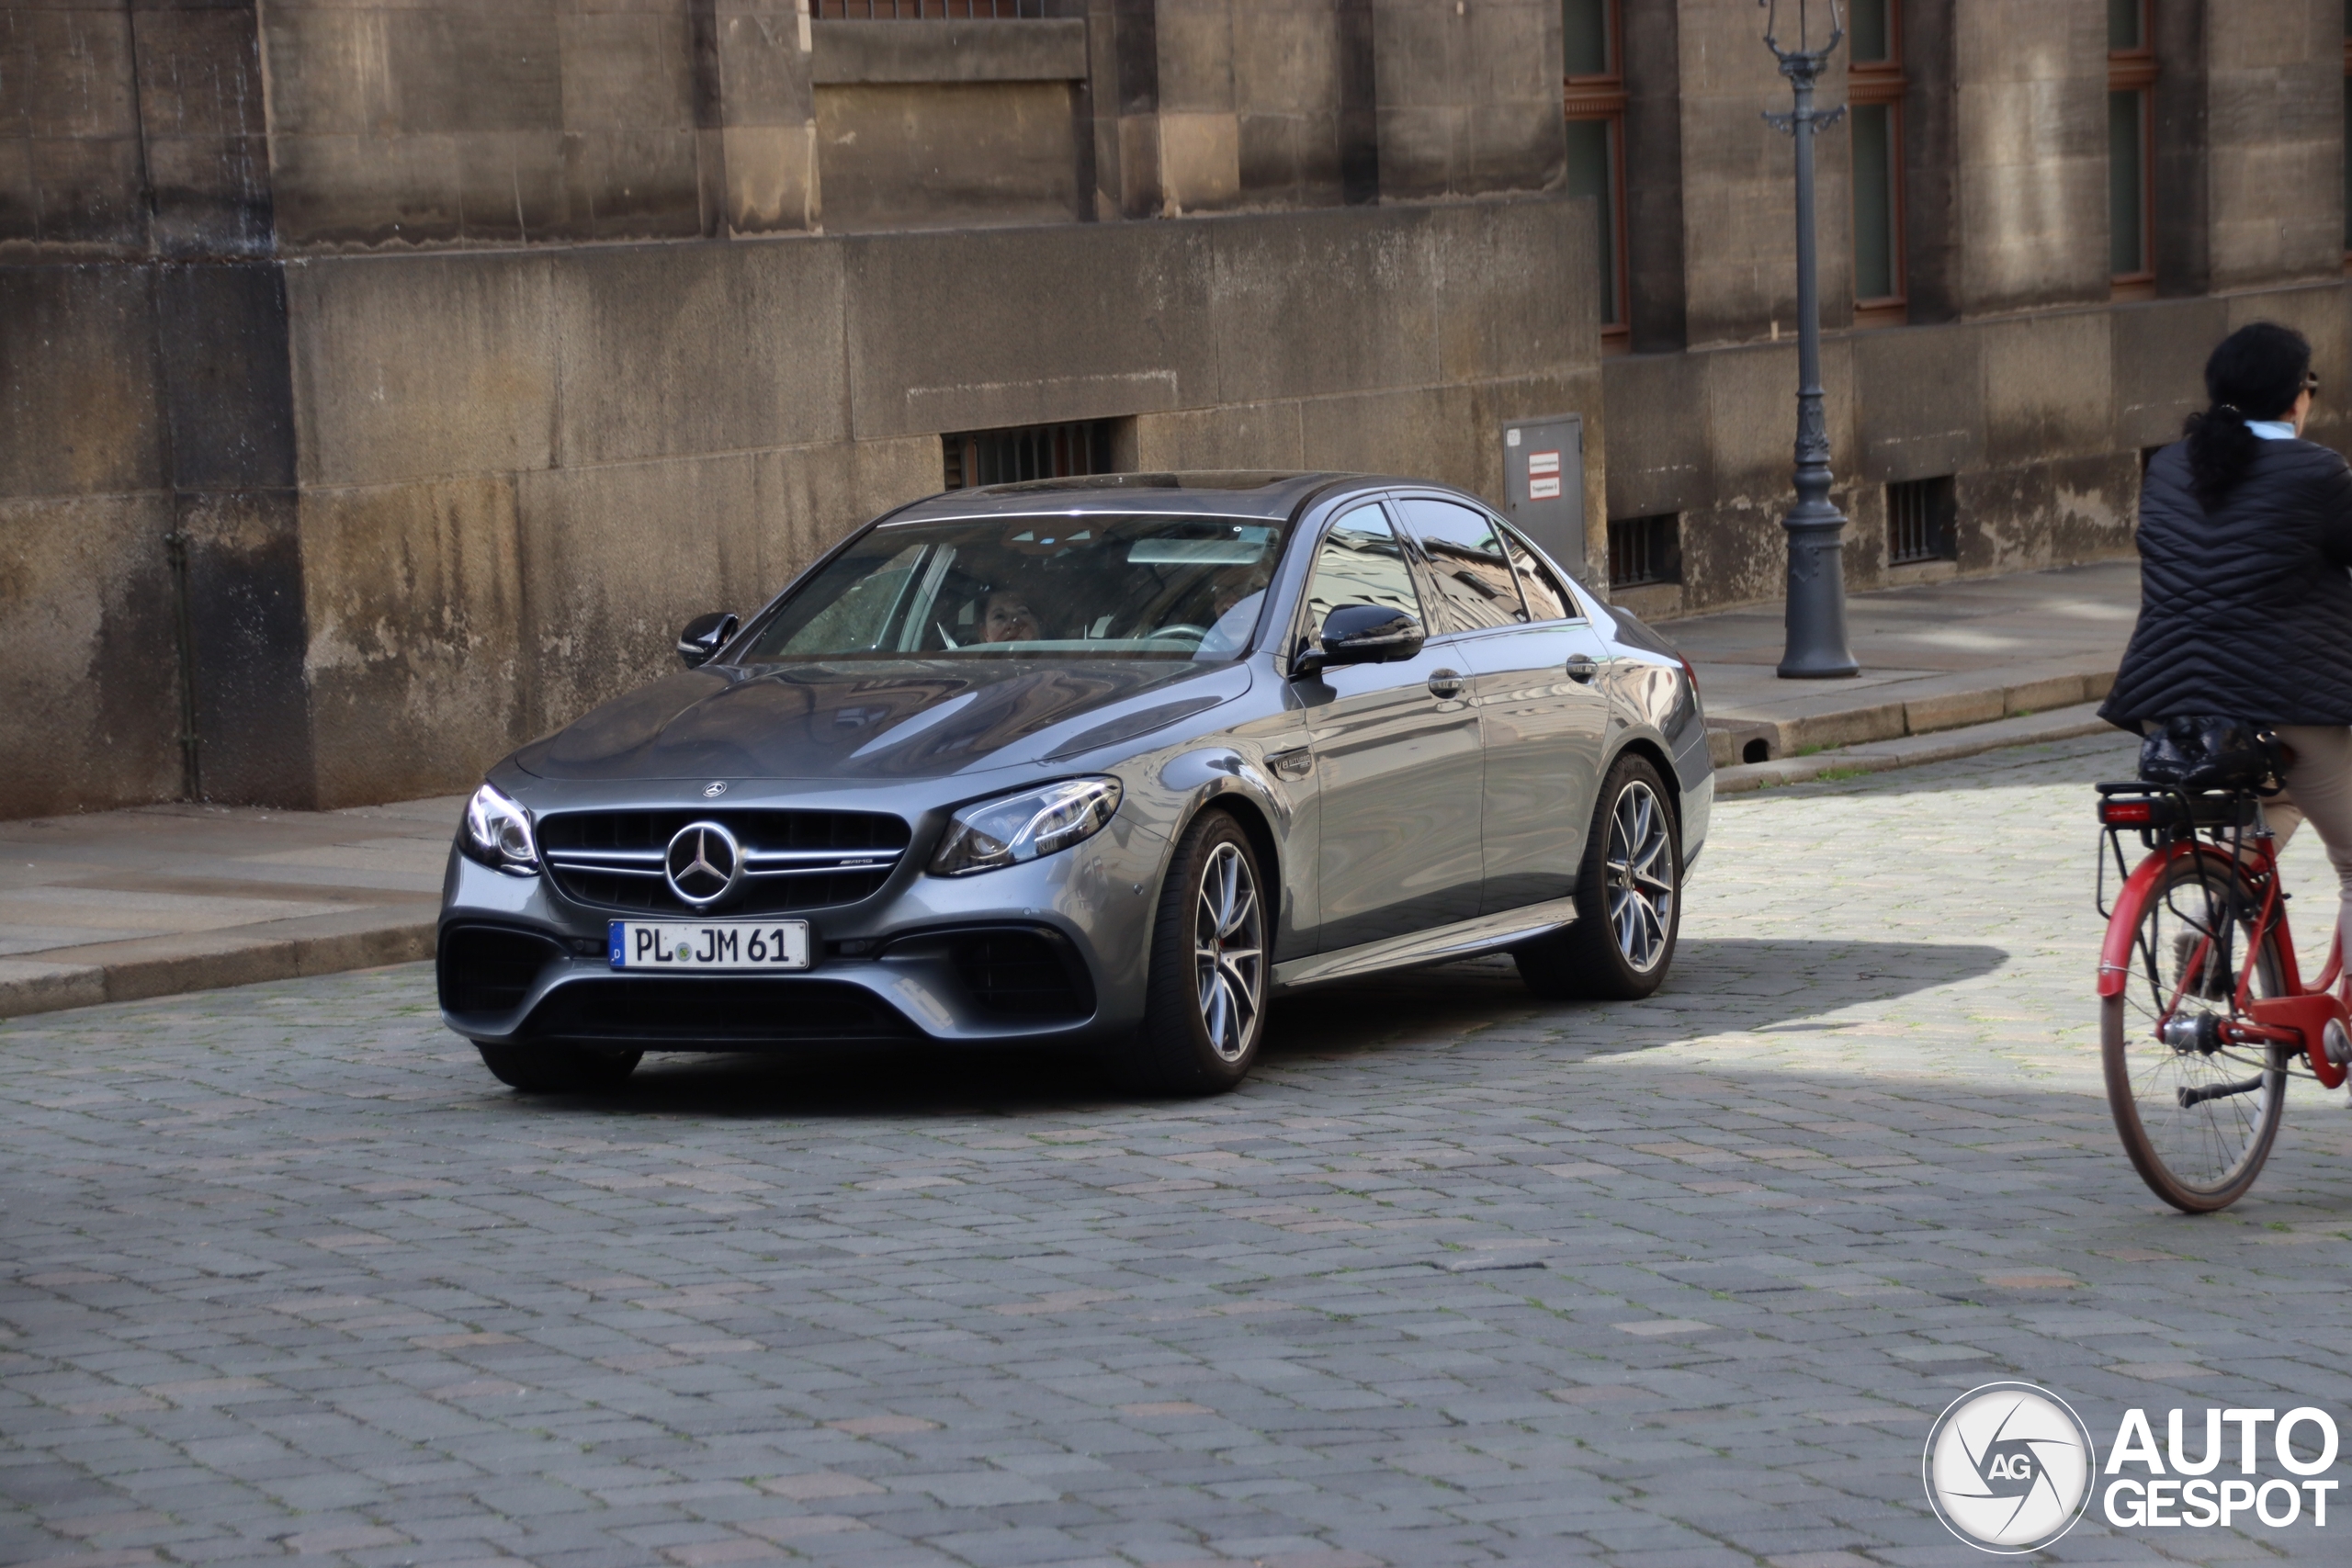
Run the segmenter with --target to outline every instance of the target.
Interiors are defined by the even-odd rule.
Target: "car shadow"
[[[1885,1000],[1990,974],[2007,961],[2006,951],[1993,946],[1860,941],[1696,938],[1682,942],[1670,979],[1656,997],[1635,1003],[1546,1001],[1527,990],[1504,955],[1329,985],[1276,1001],[1261,1067],[1268,1072],[1329,1060],[1440,1046],[1468,1033],[1501,1026],[1529,1032],[1528,1050],[1595,1055],[1649,1049],[1703,1035],[1789,1030],[1831,1009]],[[1011,1046],[980,1050],[866,1045],[753,1053],[652,1055],[623,1089],[610,1093],[516,1098],[508,1103],[554,1112],[590,1108],[606,1112],[728,1117],[1001,1116],[1153,1102],[1120,1089],[1096,1061],[1059,1051]]]

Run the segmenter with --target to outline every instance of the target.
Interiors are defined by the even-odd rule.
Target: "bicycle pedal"
[[[2343,1023],[2331,1019],[2325,1025],[2323,1032],[2323,1046],[2328,1061],[2338,1067],[2352,1066],[2352,1034],[2348,1034]]]

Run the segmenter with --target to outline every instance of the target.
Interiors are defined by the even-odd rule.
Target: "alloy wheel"
[[[1620,954],[1636,973],[1647,973],[1661,961],[1668,948],[1676,891],[1671,837],[1663,804],[1647,784],[1636,778],[1620,794],[1611,813],[1606,860],[1608,917]]]
[[[1263,1003],[1264,964],[1262,906],[1250,867],[1236,844],[1217,843],[1204,865],[1197,894],[1193,942],[1201,1021],[1212,1049],[1226,1062],[1238,1061],[1250,1046]]]

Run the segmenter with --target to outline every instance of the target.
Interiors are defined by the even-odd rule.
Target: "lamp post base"
[[[1845,517],[1826,499],[1801,501],[1782,524],[1788,534],[1789,562],[1784,656],[1776,671],[1783,679],[1831,679],[1854,677],[1860,667],[1848,647],[1842,564]]]

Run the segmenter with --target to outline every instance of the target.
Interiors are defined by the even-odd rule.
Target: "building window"
[[[1679,581],[1681,577],[1678,513],[1611,520],[1608,525],[1609,546],[1609,584],[1611,589]]]
[[[1903,101],[1908,86],[1902,56],[1902,0],[1853,0],[1849,20],[1851,53],[1849,87],[1852,158],[1855,317],[1857,326],[1898,325],[1904,321],[1906,292],[1904,248],[1904,177]]]
[[[2110,270],[2118,297],[2152,297],[2154,280],[2152,253],[2153,164],[2153,87],[2158,72],[2151,35],[2148,0],[2109,0],[2109,123],[2110,236]]]
[[[1891,566],[1956,558],[1956,509],[1953,477],[1942,476],[1892,484],[1887,487],[1888,559]]]
[[[1620,0],[1562,0],[1568,195],[1595,197],[1599,213],[1599,256],[1604,352],[1623,352],[1629,338],[1625,243],[1623,149],[1626,91],[1622,64]]]
[[[943,437],[945,490],[954,490],[1023,480],[1094,475],[1114,472],[1114,420],[1098,420],[947,434]]]

